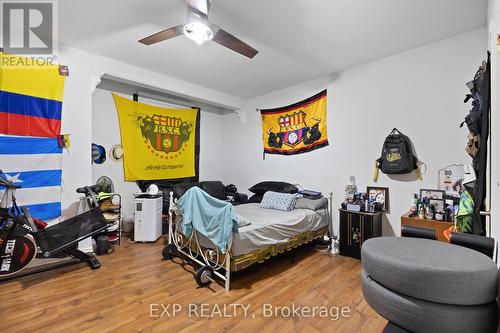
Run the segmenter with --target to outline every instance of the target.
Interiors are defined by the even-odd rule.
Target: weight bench
[[[51,261],[49,265],[42,265],[35,267],[28,266],[22,271],[17,274],[1,278],[0,281],[4,281],[66,266],[81,263],[87,263],[91,269],[99,269],[101,265],[96,257],[78,250],[78,243],[82,240],[95,235],[106,229],[108,225],[99,207],[95,207],[83,213],[43,229],[36,229],[35,225],[30,226],[36,230],[32,233],[41,252],[36,256],[41,261],[50,258],[61,258],[62,255],[69,255],[76,260],[61,260],[59,263]]]

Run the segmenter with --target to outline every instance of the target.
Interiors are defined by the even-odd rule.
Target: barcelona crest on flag
[[[283,143],[291,147],[294,147],[302,141],[307,127],[304,121],[305,117],[305,113],[303,111],[299,111],[292,114],[291,115],[287,114],[279,118],[280,130],[279,136],[280,134]]]
[[[176,118],[154,114],[152,117],[140,117],[139,125],[143,134],[153,149],[166,153],[179,151],[183,146],[183,145],[190,137],[193,124],[182,120],[181,118]],[[153,130],[148,130],[153,127]]]
[[[327,133],[326,102],[327,91],[325,90],[307,99],[288,106],[272,109],[261,110],[264,149],[264,153],[289,155],[303,153],[319,148],[324,147],[328,145]]]

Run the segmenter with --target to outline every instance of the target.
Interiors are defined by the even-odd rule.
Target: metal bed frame
[[[230,291],[231,271],[237,271],[257,263],[260,263],[275,255],[280,254],[324,236],[328,235],[331,245],[333,240],[332,221],[332,193],[329,194],[326,210],[328,215],[328,226],[317,230],[298,234],[293,241],[290,241],[285,244],[277,244],[262,250],[254,251],[263,254],[257,260],[252,260],[244,259],[245,263],[237,266],[236,261],[241,257],[248,257],[249,254],[234,257],[231,252],[232,242],[232,236],[224,252],[207,239],[209,238],[203,238],[211,244],[210,246],[202,245],[199,238],[201,234],[193,228],[191,235],[187,236],[182,233],[180,226],[182,219],[176,204],[178,200],[173,198],[173,192],[170,192],[169,202],[168,223],[168,243],[164,248],[162,254],[163,258],[168,259],[175,257],[180,257],[184,262],[193,266],[197,264],[201,266],[196,272],[195,279],[199,286],[204,287],[216,282],[216,277],[223,281],[225,291]],[[177,217],[176,224],[173,220]]]

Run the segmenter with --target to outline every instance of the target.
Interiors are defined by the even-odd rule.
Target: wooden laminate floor
[[[331,255],[325,252],[316,251],[312,245],[294,250],[294,261],[288,253],[234,275],[231,290],[227,294],[220,285],[213,285],[210,289],[197,287],[191,266],[181,266],[178,258],[174,262],[161,260],[162,240],[152,244],[129,244],[125,242],[111,255],[98,257],[102,264],[101,269],[92,271],[85,265],[72,266],[49,272],[41,273],[0,284],[0,332],[244,332],[381,332],[387,322],[371,309],[363,299],[359,278],[361,266],[359,261],[351,258]],[[293,304],[301,309],[307,307],[316,313],[314,318],[308,317],[308,311],[292,315]],[[343,307],[349,307],[350,314],[344,309],[344,318],[340,313]]]

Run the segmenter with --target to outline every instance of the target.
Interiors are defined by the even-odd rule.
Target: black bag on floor
[[[421,178],[418,166],[417,164],[418,160],[414,154],[411,142],[409,138],[398,130],[395,127],[386,138],[383,145],[381,156],[376,162],[376,168],[373,181],[376,181],[378,177],[378,170],[379,170],[386,174],[407,174],[416,169],[420,179]]]

